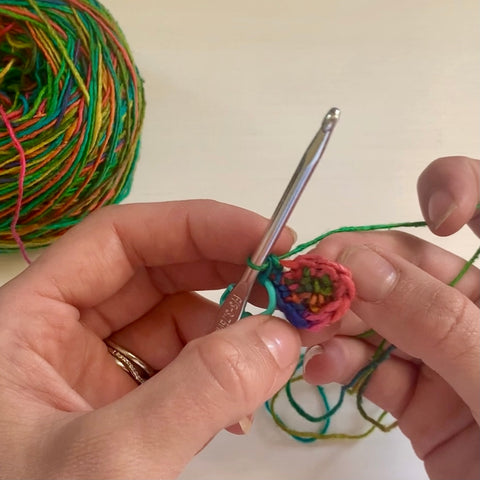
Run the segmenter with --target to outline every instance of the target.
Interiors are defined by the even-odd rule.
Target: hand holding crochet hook
[[[456,256],[417,238],[399,232],[342,234],[323,240],[314,251],[351,269],[357,292],[350,311],[337,324],[337,335],[296,329],[281,319],[266,315],[251,316],[215,331],[219,306],[199,296],[195,291],[218,289],[239,281],[245,269],[245,261],[258,246],[269,223],[263,217],[239,208],[210,201],[183,201],[166,203],[124,205],[100,210],[69,231],[23,272],[0,289],[0,462],[4,478],[175,478],[201,449],[222,429],[245,418],[285,384],[296,366],[301,342],[311,347],[306,357],[305,378],[312,383],[345,382],[371,356],[377,338],[358,339],[355,335],[369,327],[397,346],[398,353],[382,364],[365,394],[394,415],[422,459],[431,478],[478,479],[480,466],[479,393],[479,271],[472,265],[454,288],[447,285],[466,262]],[[436,160],[420,177],[418,188],[423,213],[433,232],[448,236],[467,223],[479,234],[478,214],[480,162],[459,156]],[[277,256],[288,251],[294,239],[291,233],[284,229],[270,251]]]

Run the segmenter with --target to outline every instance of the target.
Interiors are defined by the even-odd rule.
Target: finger
[[[76,227],[69,231],[41,256],[21,277],[25,287],[49,298],[53,298],[84,309],[102,302],[120,288],[143,266],[152,267],[198,262],[205,260],[244,265],[247,258],[255,248],[267,224],[266,219],[246,210],[216,202],[196,200],[192,201],[151,204],[124,205],[104,208],[98,211]],[[286,250],[293,239],[291,233],[284,231],[273,250],[278,252]],[[212,273],[218,281],[218,274],[208,269],[202,277],[207,285]]]
[[[82,309],[81,314],[81,321],[101,338],[105,338],[146,314],[165,298],[179,292],[194,290],[217,290],[237,281],[245,270],[245,266],[219,262],[204,261],[191,264],[171,265],[158,269],[139,268],[135,274],[116,292],[109,298],[92,308]],[[268,296],[263,286],[255,284],[248,302],[260,307],[266,307],[268,303]]]
[[[450,283],[465,265],[464,259],[424,240],[404,232],[394,231],[386,232],[366,232],[344,233],[333,235],[320,242],[312,252],[325,257],[334,259],[340,256],[341,251],[352,245],[376,245],[383,250],[392,252],[402,257],[412,264],[444,283]],[[455,286],[460,291],[474,302],[478,300],[480,293],[480,271],[473,265]]]
[[[336,337],[325,343],[314,347],[308,350],[304,358],[304,377],[306,381],[315,385],[321,385],[334,382],[344,384],[348,384],[359,370],[366,366],[370,361],[375,351],[375,347],[357,339],[346,337]],[[414,391],[418,373],[418,367],[408,361],[392,356],[389,360],[380,364],[371,379],[365,394],[370,400],[396,417],[400,417],[411,398]]]
[[[160,370],[170,363],[180,352],[185,345],[192,340],[210,333],[215,329],[217,321],[218,304],[207,299],[197,293],[187,292],[168,296],[160,303],[140,318],[110,335],[113,341],[138,355],[155,369]]]
[[[307,330],[299,330],[302,345],[309,348],[324,344],[333,338],[338,337],[353,337],[367,344],[371,347],[376,348],[385,340],[379,335],[364,322],[360,317],[350,310],[342,317],[341,321],[331,326],[336,328],[328,327],[322,330],[315,332],[311,332]],[[398,349],[395,349],[390,355],[407,360],[414,363],[419,363],[419,359],[415,359]]]
[[[187,292],[169,296],[140,318],[109,336],[113,342],[140,358],[155,370],[161,370],[173,361],[189,341],[205,335],[213,330],[218,305],[194,293]],[[75,364],[75,370],[68,375],[67,380],[75,379],[75,389],[92,405],[98,408],[111,402],[135,388],[137,384],[128,374],[117,365],[102,343],[97,341],[95,347],[89,350],[96,352],[96,356],[84,369]],[[89,328],[91,323],[96,329],[99,322],[96,316],[88,317],[81,322]],[[76,346],[68,346],[70,353]],[[90,365],[94,365],[94,371]]]
[[[203,261],[192,264],[170,265],[160,269],[153,269],[139,268],[132,278],[119,290],[103,302],[91,309],[83,309],[81,313],[83,321],[101,338],[106,338],[114,332],[123,328],[133,321],[148,313],[166,298],[180,292],[195,290],[211,290],[224,289],[227,285],[237,282],[245,270],[245,265],[235,265],[221,262]],[[256,284],[253,288],[249,301],[256,306],[265,308],[268,304],[268,296],[263,286]]]
[[[254,420],[254,416],[253,414],[249,414],[237,423],[226,427],[225,429],[229,432],[236,435],[243,435],[247,434],[250,430]]]
[[[85,308],[81,310],[81,321],[102,339],[107,337],[147,314],[160,303],[178,292],[203,289],[214,290],[222,288],[238,279],[245,270],[244,266],[205,261],[201,266],[198,261],[194,266],[184,265],[191,268],[182,269],[183,265],[172,269],[170,274],[166,271],[160,274],[160,269],[154,273],[145,268],[140,268],[118,291],[101,303],[91,308]],[[203,272],[203,277],[195,277],[190,274],[198,269],[199,273]]]
[[[211,332],[215,324],[218,305],[204,298],[197,294],[188,292],[169,296],[162,302],[139,319],[131,323],[124,328],[114,333],[111,337],[114,342],[130,351],[144,360],[156,370],[160,370],[167,366],[180,352],[188,342]]]
[[[81,426],[75,421],[70,427],[77,440],[76,444],[82,449],[82,457],[96,459],[100,465],[110,462],[108,473],[111,477],[174,478],[199,450],[220,430],[237,422],[259,406],[285,383],[295,367],[298,357],[300,344],[297,332],[284,321],[267,317],[249,317],[225,330],[219,331],[191,342],[170,365],[140,387],[116,402],[82,417]],[[115,436],[110,434],[114,425]]]
[[[391,357],[379,365],[371,377],[364,394],[371,401],[397,418],[403,433],[413,440],[414,449],[419,457],[423,458],[448,439],[452,438],[469,425],[472,420],[471,412],[462,400],[440,376],[424,365],[419,366],[394,356]],[[318,348],[309,349],[304,358],[304,378],[311,384],[324,384],[332,382],[348,384],[359,370],[369,363],[374,353],[375,348],[361,341],[346,337],[337,337]],[[450,422],[444,422],[447,417]]]
[[[56,323],[50,322],[47,326],[43,320],[33,333],[20,331],[22,338],[27,336],[36,352],[43,358],[94,408],[101,407],[116,400],[138,386],[131,376],[118,366],[114,358],[108,351],[105,344],[81,322],[73,321],[59,315],[56,319]],[[169,364],[181,351],[188,341],[210,332],[217,307],[211,302],[194,293],[184,293],[170,296],[141,318],[116,333],[110,338],[117,344],[143,360],[155,370],[160,370]],[[51,349],[49,342],[38,343],[38,338],[54,338],[62,331],[62,349]]]
[[[455,156],[441,158],[431,163],[419,177],[417,188],[421,207],[424,217],[432,231],[443,236],[452,234],[469,222],[473,230],[480,236],[480,224],[478,210],[475,219],[476,207],[480,200],[480,161],[465,157]]]
[[[480,366],[478,360],[480,352],[478,341],[480,330],[478,321],[479,311],[475,305],[457,290],[444,284],[397,255],[384,251],[380,253],[366,246],[355,246],[345,249],[340,256],[339,261],[352,271],[357,290],[357,297],[352,306],[353,311],[382,336],[408,354],[421,359],[451,385],[477,415],[480,403],[479,388],[472,388],[472,382],[477,383],[480,373]]]

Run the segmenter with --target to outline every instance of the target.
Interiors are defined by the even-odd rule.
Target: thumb
[[[480,235],[479,213],[476,209],[480,199],[480,162],[474,159],[458,156],[439,158],[430,164],[422,173],[418,179],[417,188],[420,204],[423,214],[429,226],[436,234],[444,236],[452,234],[461,228],[467,222],[476,234]]]
[[[237,422],[256,409],[284,385],[293,371],[299,356],[300,342],[298,332],[283,320],[265,316],[255,316],[247,318],[228,328],[190,342],[173,362],[147,382],[126,396],[110,405],[87,415],[91,430],[84,426],[83,432],[90,431],[91,438],[95,439],[94,448],[99,451],[99,436],[109,436],[103,446],[114,453],[114,463],[108,469],[107,475],[120,475],[125,478],[133,475],[143,477],[172,478],[178,474],[198,451],[217,433],[224,428]],[[107,452],[98,452],[99,463],[110,457]],[[114,425],[115,436],[110,435]]]

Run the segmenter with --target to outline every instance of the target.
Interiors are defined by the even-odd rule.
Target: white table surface
[[[331,105],[342,109],[342,117],[327,151],[290,222],[303,242],[337,226],[421,219],[416,197],[416,179],[429,162],[442,155],[461,154],[479,157],[480,140],[480,9],[477,0],[407,0],[295,1],[245,0],[238,2],[214,0],[157,1],[103,0],[124,29],[143,77],[148,101],[141,154],[129,202],[198,198],[210,198],[239,205],[270,216],[298,160]],[[222,433],[190,464],[181,479],[239,479],[420,480],[427,478],[408,441],[398,430],[386,435],[379,432],[360,442],[329,441],[306,445],[296,443],[277,429],[263,410],[258,411],[252,432],[244,438]],[[424,230],[416,233],[466,257],[472,254],[477,242],[467,229],[453,237],[439,240]],[[0,284],[26,267],[18,254],[0,256]]]

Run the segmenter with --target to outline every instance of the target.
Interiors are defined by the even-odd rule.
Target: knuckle
[[[313,248],[313,252],[321,255],[327,258],[336,258],[344,248],[348,246],[353,237],[350,233],[344,232],[342,233],[335,233],[328,236],[323,239]]]
[[[432,336],[433,348],[438,351],[447,351],[454,355],[459,355],[465,348],[466,342],[471,335],[471,328],[469,320],[468,309],[470,301],[455,288],[442,286],[435,290],[427,308],[426,317],[432,319],[435,327]]]
[[[252,382],[252,370],[245,355],[237,345],[219,335],[213,335],[204,338],[200,341],[189,344],[194,351],[194,354],[197,359],[201,374],[210,385],[214,387],[213,391],[217,397],[220,396],[225,400],[229,402],[240,402],[244,404],[250,404],[252,399],[251,389],[249,387]]]

